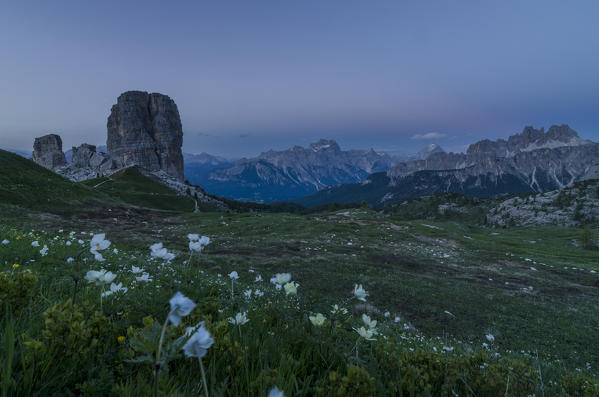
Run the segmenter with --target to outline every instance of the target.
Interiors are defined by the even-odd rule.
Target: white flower
[[[239,279],[238,273],[235,271],[233,271],[228,275],[231,280],[235,280]]]
[[[396,323],[399,323],[401,320],[399,316],[397,316],[394,318],[394,322]]]
[[[368,328],[372,329],[376,327],[377,323],[377,321],[375,320],[371,320],[371,319],[368,315],[364,314],[362,314],[362,319],[364,323]]]
[[[332,307],[331,313],[334,314],[338,313],[347,314],[347,312],[348,312],[346,308],[340,308],[337,304],[333,304]]]
[[[367,329],[363,327],[359,327],[361,328],[353,328],[360,336],[366,340],[375,340],[376,330],[372,329]]]
[[[263,281],[262,276],[258,274],[255,279],[255,282],[259,282]]]
[[[94,257],[96,261],[101,262],[105,261],[104,260],[104,259],[101,253],[97,252],[95,254],[94,252]]]
[[[208,350],[214,342],[214,340],[211,336],[209,332],[204,326],[204,322],[199,323],[199,329],[193,334],[183,346],[184,354],[188,357],[196,357],[200,358],[204,357]]]
[[[118,254],[119,252],[117,248],[114,248],[113,251],[114,254]]]
[[[102,294],[103,298],[104,296],[108,296],[114,293],[120,292],[121,291],[124,293],[126,293],[128,289],[128,288],[122,286],[122,283],[117,284],[113,283],[111,283],[110,288],[109,290],[103,293]]]
[[[44,245],[42,249],[41,248],[40,253],[42,256],[46,256],[48,252],[48,248],[47,245]]]
[[[246,315],[247,315],[247,312],[242,312],[244,313],[237,313],[235,317],[236,318],[233,318],[229,317],[228,320],[231,324],[238,325],[243,325],[250,321],[249,320]]]
[[[319,313],[318,313],[314,316],[309,316],[309,319],[314,326],[322,326],[326,320],[326,318],[323,314]]]
[[[186,297],[181,293],[177,292],[169,301],[171,309],[168,318],[174,325],[178,325],[182,317],[189,315],[196,305],[192,300]]]
[[[282,290],[283,287],[279,284],[276,284],[275,288],[279,291]]]
[[[384,317],[386,318],[390,317],[390,313],[391,312],[387,311],[384,313]]]
[[[74,260],[74,258],[70,257],[68,258],[67,258],[66,262],[68,263],[72,263]]]
[[[485,336],[487,340],[491,343],[493,343],[495,339],[494,335],[490,334],[486,334]]]
[[[91,241],[90,244],[90,252],[94,254],[98,251],[100,251],[108,248],[111,244],[111,242],[105,239],[105,235],[106,234],[102,233],[101,234],[97,234],[93,236]]]
[[[295,282],[289,282],[284,285],[284,288],[286,295],[290,295],[290,294],[294,295],[297,294],[297,287],[300,285]]]
[[[353,294],[357,299],[365,302],[366,300],[367,293],[364,289],[361,284],[359,285],[355,284]]]
[[[187,237],[190,241],[196,241],[200,239],[199,235],[197,234],[188,234]]]
[[[131,271],[134,274],[138,274],[143,272],[143,268],[138,267],[134,266],[132,266]]]
[[[9,244],[9,240],[5,239],[2,241],[3,246],[4,245],[5,245]]]
[[[152,280],[152,279],[149,275],[149,274],[144,272],[142,275],[143,276],[136,277],[136,281],[145,282],[151,282]]]
[[[244,295],[247,299],[251,298],[252,294],[252,290],[251,289],[247,289],[249,290],[244,291]]]
[[[284,393],[275,386],[275,387],[270,390],[267,397],[285,397]]]
[[[66,241],[65,245],[66,243],[66,246],[71,246],[72,244],[72,242],[70,241]]]
[[[261,290],[257,289],[255,290],[254,291],[254,295],[260,297],[262,297],[264,294]]]
[[[97,285],[101,285],[111,283],[117,276],[113,273],[102,269],[98,271],[91,270],[86,273],[85,279],[89,282],[93,282]]]
[[[277,273],[279,274],[275,274],[274,278],[276,283],[280,285],[283,285],[287,283],[291,280],[291,274],[289,273]]]
[[[157,243],[150,246],[151,254],[152,257],[163,259],[167,261],[169,261],[175,258],[175,254],[171,253],[169,253],[167,249],[163,247],[162,243]]]
[[[33,241],[31,244],[31,246],[35,247],[39,247],[40,245],[38,241]]]
[[[84,243],[84,241],[80,239],[78,240],[78,244],[83,245]]]

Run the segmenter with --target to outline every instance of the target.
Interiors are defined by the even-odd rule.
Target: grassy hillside
[[[0,203],[17,205],[28,208],[37,209],[59,210],[80,205],[95,198],[96,194],[89,188],[72,182],[36,164],[32,161],[15,154],[0,149]]]
[[[158,181],[144,175],[135,167],[129,167],[108,177],[97,178],[81,182],[85,185],[102,194],[127,205],[172,211],[191,212],[194,208],[194,201],[189,197],[179,195],[174,191],[165,186]]]

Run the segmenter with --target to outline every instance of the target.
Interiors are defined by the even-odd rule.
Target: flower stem
[[[156,397],[158,394],[158,378],[159,374],[160,364],[159,365],[160,360],[162,345],[171,312],[169,312],[163,325],[161,332],[155,363],[155,375],[154,392],[154,396]]]
[[[231,283],[232,286],[231,291],[231,298],[233,301],[234,293],[234,281],[232,278]]]
[[[208,387],[206,379],[205,371],[203,365],[202,359],[199,356],[198,358],[200,366],[201,373],[202,379],[203,385],[204,383],[204,388],[206,396],[204,397],[209,397]]]
[[[190,250],[190,254],[187,264],[189,268],[191,265],[191,259],[193,254],[193,250]]]

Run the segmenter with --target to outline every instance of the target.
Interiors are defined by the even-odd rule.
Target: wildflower
[[[21,238],[20,234],[19,236],[18,234],[17,239],[20,240]]]
[[[340,308],[337,304],[333,304],[332,307],[331,314],[336,314],[338,313],[347,314],[347,312],[348,312],[346,308]]]
[[[101,253],[97,252],[95,253],[94,254],[94,259],[99,262],[103,262],[104,260],[104,259]]]
[[[198,241],[200,238],[198,234],[188,234],[187,236],[190,241]]]
[[[363,326],[359,328],[353,328],[360,336],[361,337],[365,339],[370,341],[375,340],[376,330],[372,329],[367,329]]]
[[[171,310],[167,318],[175,325],[178,325],[182,317],[189,315],[196,305],[193,301],[186,297],[182,293],[178,292],[169,300]]]
[[[247,298],[245,299],[250,299],[252,295],[252,291],[253,290],[249,289],[245,291],[244,292],[244,296]]]
[[[210,238],[206,236],[199,237],[199,235],[195,234],[188,234],[188,237],[190,241],[189,244],[189,249],[192,251],[201,252],[210,242]]]
[[[257,289],[255,290],[254,291],[254,295],[260,297],[262,297],[264,294],[264,292],[260,291],[262,290]]]
[[[394,320],[394,323],[399,323],[401,320],[399,316],[396,316]]]
[[[65,245],[66,243],[66,246],[71,246],[72,244],[72,242],[70,241],[66,241]]]
[[[13,269],[17,269],[21,266],[19,264],[13,264]]]
[[[326,320],[326,317],[320,313],[318,313],[314,316],[309,316],[309,319],[314,326],[322,326]]]
[[[238,273],[235,271],[233,271],[228,275],[231,280],[235,280],[239,279]]]
[[[35,247],[39,247],[40,245],[38,241],[33,241],[31,244],[31,246]]]
[[[78,240],[78,244],[83,245],[84,243],[84,241],[80,239]]]
[[[3,246],[4,245],[5,245],[9,244],[9,240],[5,239],[2,241]]]
[[[117,341],[120,343],[123,343],[126,339],[126,337],[122,335],[117,337]]]
[[[235,318],[230,317],[227,319],[229,323],[236,325],[243,325],[250,321],[249,320],[246,315],[247,315],[247,311],[242,313],[237,313],[235,317]]]
[[[275,387],[270,390],[267,397],[285,397],[284,393],[275,386]]]
[[[121,291],[125,294],[128,290],[128,288],[122,286],[122,283],[117,284],[113,283],[111,283],[110,288],[108,291],[102,293],[102,297],[112,295],[110,294],[116,293]]]
[[[485,336],[487,340],[491,343],[493,343],[495,339],[494,335],[490,334],[486,334]]]
[[[169,261],[175,258],[175,256],[173,253],[169,253],[167,249],[163,247],[162,243],[157,243],[150,246],[151,254],[152,257],[163,259],[167,261]]]
[[[66,262],[68,263],[72,263],[74,260],[74,258],[70,257],[68,258],[67,258]]]
[[[152,280],[152,279],[149,274],[144,272],[142,275],[143,276],[136,277],[136,281],[141,282],[151,282]]]
[[[48,248],[47,245],[44,245],[42,249],[41,248],[40,253],[42,256],[46,256],[48,252]]]
[[[105,235],[106,234],[102,233],[101,234],[97,234],[92,237],[90,244],[90,251],[92,254],[96,254],[97,252],[108,248],[111,244],[111,242],[105,239]]]
[[[263,281],[262,276],[258,274],[255,279],[255,282],[259,282]]]
[[[143,268],[138,267],[134,266],[132,266],[131,271],[134,274],[138,274],[143,272]]]
[[[284,287],[286,295],[290,295],[290,294],[294,295],[297,294],[297,287],[300,285],[294,282],[289,282],[284,285]]]
[[[114,248],[113,251],[114,254],[118,254],[119,252],[117,248]]]
[[[291,274],[289,273],[277,273],[279,274],[275,274],[274,278],[276,283],[280,285],[288,284],[291,279]]]
[[[116,278],[116,275],[112,272],[101,269],[100,271],[91,270],[87,272],[85,278],[88,282],[92,282],[97,285],[101,285],[105,284],[110,283]]]
[[[375,320],[371,320],[371,319],[368,315],[364,314],[362,314],[362,319],[364,323],[369,329],[373,329],[376,327],[377,323],[377,321]]]
[[[184,354],[189,357],[196,357],[200,358],[204,357],[208,350],[212,345],[214,341],[209,332],[205,327],[203,322],[201,322],[197,330],[189,339],[183,346]]]
[[[390,313],[391,312],[387,311],[384,313],[384,317],[386,318],[390,317]]]
[[[353,294],[357,299],[365,302],[366,300],[367,293],[364,289],[361,284],[359,285],[355,284]]]

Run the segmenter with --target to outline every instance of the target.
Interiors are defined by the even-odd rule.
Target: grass
[[[357,208],[306,214],[251,212],[232,214],[220,212],[188,213],[188,203],[132,169],[108,178],[77,185],[34,168],[31,176],[21,175],[20,194],[33,196],[23,201],[3,200],[0,238],[10,242],[0,245],[0,357],[0,391],[8,395],[82,394],[87,395],[151,395],[155,377],[152,359],[171,296],[179,290],[199,304],[180,327],[168,326],[165,350],[169,359],[160,372],[158,387],[161,395],[196,395],[204,390],[197,361],[182,356],[175,342],[187,327],[203,320],[216,341],[204,359],[210,395],[264,395],[275,385],[290,395],[472,395],[598,395],[599,359],[593,349],[599,337],[599,251],[583,249],[581,242],[582,229],[551,227],[496,229],[470,224],[466,217],[455,220],[406,219],[405,212],[388,214]],[[110,269],[129,291],[100,299],[101,288],[82,279],[89,269]],[[353,329],[363,325],[359,315],[366,309],[379,323],[377,341],[361,341]],[[90,233],[104,233],[112,243],[102,263],[95,262],[89,251]],[[289,272],[299,285],[297,296],[287,296],[267,281],[276,273]],[[212,243],[188,265],[187,233],[198,233],[211,237]],[[149,246],[159,241],[178,256],[170,265],[149,257]],[[29,182],[35,180],[58,206],[47,209],[44,200],[37,201]],[[355,283],[362,284],[369,294],[366,307],[350,297]],[[250,322],[242,327],[232,326],[226,319],[247,310]],[[321,312],[328,318],[323,328],[311,326],[308,315]],[[143,267],[153,282],[138,282],[130,267]],[[233,299],[228,274],[235,269],[239,274]],[[348,315],[330,314],[332,303],[348,308]],[[50,186],[54,183],[73,190],[61,196]],[[248,289],[263,291],[264,296],[244,297]],[[597,229],[590,229],[590,239],[597,241]],[[0,174],[12,184],[18,177]],[[48,245],[48,255],[40,255],[42,246]],[[485,334],[495,335],[494,344],[486,339]],[[258,274],[264,281],[254,282]]]

